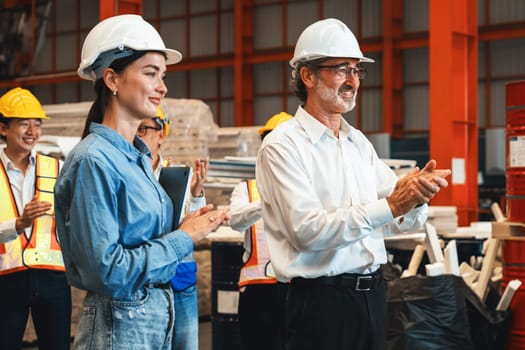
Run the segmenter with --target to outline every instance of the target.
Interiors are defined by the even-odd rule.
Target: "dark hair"
[[[307,97],[306,87],[300,75],[300,71],[303,66],[315,72],[317,77],[319,69],[317,66],[323,63],[328,58],[323,58],[311,61],[305,62],[298,62],[292,74],[292,78],[290,80],[290,85],[294,93],[299,99],[299,100],[305,104]]]
[[[90,132],[90,126],[92,122],[101,123],[107,106],[111,98],[112,92],[105,84],[103,79],[101,78],[95,81],[94,86],[96,97],[88,113],[81,138],[85,138]],[[132,55],[113,61],[109,67],[113,69],[118,75],[130,64],[150,51],[135,51]]]
[[[160,130],[164,130],[164,123],[161,119],[160,117],[156,116],[151,118],[158,127],[160,127]]]
[[[274,130],[265,130],[261,135],[260,133],[260,138],[262,142],[266,136],[272,131]]]
[[[2,123],[6,125],[7,126],[9,125],[10,119],[11,118],[5,118],[0,112],[0,123]],[[6,137],[5,137],[2,135],[0,135],[0,139],[4,141],[6,141]]]

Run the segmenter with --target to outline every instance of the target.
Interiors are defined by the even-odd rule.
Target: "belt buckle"
[[[360,287],[362,279],[363,280],[372,280],[373,278],[373,276],[358,276],[357,279],[357,281],[355,289],[357,291],[370,291],[371,289],[371,287],[363,288]]]

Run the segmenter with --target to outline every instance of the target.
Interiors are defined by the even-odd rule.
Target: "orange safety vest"
[[[277,282],[269,256],[265,238],[263,220],[261,218],[250,227],[251,246],[251,251],[248,259],[241,269],[239,281],[239,288],[251,284],[275,284]],[[251,203],[260,199],[255,180],[248,180],[247,183],[248,188],[249,200]]]
[[[61,250],[56,236],[55,221],[54,215],[44,215],[34,220],[29,242],[25,234],[21,234],[15,239],[9,242],[0,244],[0,275],[3,275],[27,269],[41,269],[65,271]],[[54,214],[54,187],[59,171],[59,163],[57,159],[37,154],[35,169],[36,178],[35,183],[35,194],[37,200],[51,202],[53,205],[51,210]],[[0,162],[0,204],[0,222],[20,217],[5,168]]]

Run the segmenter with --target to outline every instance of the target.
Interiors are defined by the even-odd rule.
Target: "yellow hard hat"
[[[169,134],[169,120],[164,114],[160,106],[157,108],[157,112],[154,118],[154,119],[159,126],[162,127],[164,137],[167,137]]]
[[[259,134],[261,135],[274,129],[281,123],[293,118],[293,116],[285,112],[281,112],[277,114],[276,114],[269,118],[265,125],[259,129]]]
[[[10,90],[0,97],[0,113],[6,118],[15,118],[48,119],[38,99],[28,90],[18,87]]]

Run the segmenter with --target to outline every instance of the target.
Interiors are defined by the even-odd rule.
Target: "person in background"
[[[174,291],[174,295],[176,315],[174,333],[174,345],[173,350],[198,350],[198,301],[196,272],[198,267],[192,254],[178,264],[176,274],[170,281]],[[155,117],[143,119],[138,127],[137,134],[149,148],[151,155],[151,161],[155,177],[158,181],[162,167],[172,166],[171,158],[164,160],[159,149],[169,135],[169,120],[158,106]],[[204,194],[204,182],[209,166],[209,157],[202,161],[196,159],[190,189],[191,196],[187,212],[198,210],[206,205],[206,200]]]
[[[427,204],[447,183],[446,178],[451,171],[437,169],[435,160],[430,160],[421,171],[419,167],[401,179],[378,157],[372,145],[361,132],[347,123],[342,115],[355,107],[360,82],[365,76],[365,71],[361,64],[372,60],[363,56],[355,36],[343,22],[332,18],[314,22],[300,34],[290,63],[293,69],[291,84],[301,103],[293,119],[277,128],[265,138],[258,153],[256,164],[256,178],[261,200],[267,243],[273,267],[279,281],[290,282],[286,303],[286,350],[329,349],[384,350],[386,334],[386,296],[381,267],[387,260],[383,238],[387,235],[422,226],[427,216]]]
[[[50,350],[69,349],[71,340],[70,328],[72,304],[70,287],[66,278],[64,263],[55,228],[53,188],[59,172],[60,164],[59,160],[36,153],[34,148],[42,134],[42,121],[48,118],[37,98],[28,90],[20,88],[13,88],[0,97],[0,138],[7,144],[0,152],[0,321],[0,349],[21,349],[30,310],[38,340],[39,349]]]
[[[151,161],[155,177],[159,178],[162,167],[167,167],[172,166],[172,160],[170,156],[165,160],[160,152],[160,148],[167,138],[169,134],[169,119],[164,114],[161,108],[158,107],[155,117],[149,118],[142,120],[137,131],[137,135],[143,140],[150,150],[151,156]],[[188,211],[190,212],[200,208],[206,204],[204,192],[204,184],[207,173],[209,169],[209,156],[202,160],[198,159],[195,160],[192,179],[190,187],[191,199]]]
[[[172,231],[173,207],[170,199],[154,176],[147,146],[136,134],[141,121],[154,115],[167,90],[164,80],[166,65],[178,63],[182,57],[178,51],[166,48],[162,39],[153,26],[137,15],[120,15],[105,19],[90,30],[84,41],[78,73],[81,78],[94,82],[96,97],[88,114],[83,139],[68,155],[55,186],[55,198],[57,229],[63,252],[68,280],[73,286],[87,291],[83,310],[73,346],[80,349],[173,349],[173,327],[176,317],[173,294],[169,281],[175,275],[178,264],[194,250],[193,246],[229,217],[224,210],[213,210],[208,206],[186,216],[177,230]]]
[[[232,193],[230,201],[230,225],[234,230],[245,233],[244,242],[243,266],[240,272],[239,286],[240,290],[238,313],[242,348],[248,350],[284,350],[284,342],[285,320],[284,315],[287,284],[279,282],[275,276],[266,244],[260,201],[255,180],[249,180],[238,183]],[[269,118],[265,125],[259,129],[261,140],[280,124],[292,118],[290,114],[282,112]],[[265,331],[261,338],[261,330]]]

